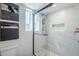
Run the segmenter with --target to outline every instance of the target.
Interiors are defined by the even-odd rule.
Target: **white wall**
[[[16,45],[18,45],[17,52],[16,51],[18,57],[19,56],[32,56],[32,32],[26,32],[25,29],[25,16],[26,18],[25,13],[25,7],[19,4],[19,23],[20,21],[19,26],[19,39],[17,40],[13,40],[0,42],[0,45],[3,46]]]
[[[79,3],[77,6],[63,9],[57,11],[48,15],[47,16],[47,20],[49,20],[48,29],[48,40],[47,38],[48,42],[48,45],[50,50],[55,52],[59,55],[64,55],[64,56],[68,55],[66,56],[71,55],[79,55],[79,46],[78,42],[79,38],[79,34],[75,35],[74,32],[76,27],[78,27],[79,29]],[[64,23],[64,26],[62,27],[52,27],[52,24],[61,24],[59,23]]]
[[[25,29],[25,19],[26,15],[25,17],[25,11],[26,11],[24,6],[19,5],[21,6],[19,7],[20,9],[19,13],[20,11],[19,15],[20,14],[19,18],[20,24],[20,28],[19,32],[20,36],[18,37],[20,37],[19,44],[18,55],[32,55],[32,31],[26,32]]]

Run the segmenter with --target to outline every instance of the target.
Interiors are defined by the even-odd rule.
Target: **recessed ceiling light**
[[[53,7],[56,7],[56,4],[53,4]]]

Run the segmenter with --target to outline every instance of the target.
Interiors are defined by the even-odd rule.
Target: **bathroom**
[[[14,19],[12,20],[5,21],[7,20],[5,19],[1,19],[1,15],[0,18],[0,22],[1,22],[0,26],[1,26],[0,30],[0,34],[2,35],[0,39],[0,56],[79,56],[79,26],[79,3],[12,3],[12,5],[10,6],[16,5],[18,6],[18,10],[17,8],[15,9],[19,11],[17,12],[10,11],[13,13],[18,13],[18,16],[14,17]],[[9,28],[7,29],[11,30],[11,27],[9,26],[13,26],[12,28],[16,29],[18,31],[10,32],[9,30],[10,35],[11,36],[7,38],[7,36],[1,34],[5,34],[9,35],[8,34],[4,32],[1,28]],[[9,25],[4,25],[4,22],[8,22],[8,23],[9,24],[9,22],[11,22],[13,22]],[[2,9],[9,11],[7,9],[3,8]],[[1,5],[4,3],[0,3],[0,8],[1,6]],[[0,9],[0,13],[2,13],[1,10],[1,8]],[[6,37],[5,41],[4,38],[4,37]],[[16,17],[17,19],[16,21],[15,19]],[[7,5],[9,5],[8,2]],[[6,5],[3,5],[2,7],[4,6]],[[3,39],[3,40],[1,39],[2,37]],[[13,33],[14,35],[11,34]],[[12,36],[14,37],[11,37]]]

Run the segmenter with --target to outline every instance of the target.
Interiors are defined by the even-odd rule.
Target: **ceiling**
[[[22,4],[34,10],[37,10],[47,5],[49,3],[26,3]]]
[[[54,3],[52,6],[47,8],[40,12],[41,13],[45,14],[46,15],[52,12],[54,12],[61,9],[74,6],[75,5],[79,3]],[[24,4],[24,5],[34,10],[38,10],[47,5],[49,3],[28,3]]]
[[[49,6],[47,9],[45,9],[39,13],[42,13],[46,14],[46,15],[59,10],[72,7],[76,5],[79,5],[79,4],[75,3],[57,3],[53,4],[50,8]]]

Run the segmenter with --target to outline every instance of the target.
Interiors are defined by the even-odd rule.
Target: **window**
[[[40,19],[39,14],[36,14],[35,17],[35,31],[39,31],[39,21]]]
[[[42,14],[38,13],[35,15],[35,27],[34,25],[35,29],[36,34],[37,33],[41,33],[42,31]]]
[[[33,25],[32,26],[33,22],[33,19],[32,10],[26,8],[26,16],[25,20],[26,18],[25,23],[25,31],[32,31]],[[39,26],[40,28],[40,21],[41,17],[40,19],[40,14],[36,14],[35,16],[34,23],[34,27],[35,31],[39,31],[40,30]]]
[[[25,20],[26,18],[25,23],[25,31],[32,31],[32,26],[33,28],[32,23],[33,25],[32,21],[32,17],[33,19],[32,14],[32,10],[26,8],[26,16]]]

